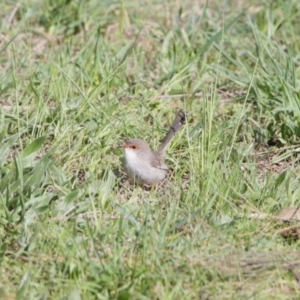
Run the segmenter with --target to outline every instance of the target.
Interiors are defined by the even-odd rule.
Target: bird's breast
[[[124,162],[127,173],[132,179],[137,181],[141,183],[152,184],[163,180],[166,174],[167,170],[166,168],[154,167],[151,164],[151,157],[147,158],[147,154],[140,155],[134,151],[132,151],[129,149],[125,149]],[[150,156],[153,153],[149,153]]]

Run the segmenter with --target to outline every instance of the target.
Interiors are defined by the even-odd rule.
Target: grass
[[[298,162],[300,123],[299,86],[299,35],[300,4],[293,0],[287,5],[285,1],[134,1],[45,1],[7,1],[1,4],[0,59],[0,225],[0,294],[2,299],[297,299],[299,294],[299,245],[297,224],[279,222],[268,218],[260,220],[251,217],[253,212],[274,215],[284,207],[299,207],[299,181]],[[180,107],[188,111],[188,121],[169,147],[166,164],[173,170],[162,187],[148,190],[127,182],[122,174],[120,143],[128,138],[143,137],[155,150]],[[280,234],[291,227],[295,229],[295,237]]]

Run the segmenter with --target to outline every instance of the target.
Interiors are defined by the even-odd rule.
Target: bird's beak
[[[120,146],[120,147],[125,148],[127,147],[127,144],[126,143],[122,143]]]

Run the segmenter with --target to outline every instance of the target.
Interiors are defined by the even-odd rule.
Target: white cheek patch
[[[138,162],[138,158],[135,152],[129,149],[125,149],[125,153],[126,161],[128,166],[134,168],[134,167],[139,165]]]
[[[137,175],[138,175],[140,169],[139,160],[135,152],[130,150],[131,149],[125,149],[125,156],[126,168],[131,178],[132,176],[132,178]]]

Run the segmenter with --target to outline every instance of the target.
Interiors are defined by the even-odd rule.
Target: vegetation
[[[0,40],[0,289],[1,299],[299,299],[299,239],[298,224],[268,218],[253,218],[263,213],[272,216],[283,208],[298,207],[300,191],[298,165],[300,125],[300,26],[300,2],[279,0],[185,1],[85,1],[73,0],[17,1],[9,0],[0,4],[1,25]],[[168,151],[166,162],[171,171],[164,184],[149,189],[129,183],[122,171],[120,143],[128,138],[141,137],[156,149],[179,108],[184,108],[188,113],[188,122],[173,141]]]

